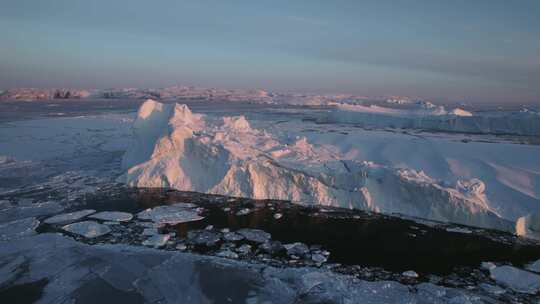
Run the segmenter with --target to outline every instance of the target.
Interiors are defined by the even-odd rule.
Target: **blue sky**
[[[161,87],[178,84],[232,88],[264,88],[269,90],[326,93],[348,93],[364,95],[402,95],[443,100],[478,102],[490,101],[519,103],[540,101],[540,0],[507,1],[491,0],[362,1],[358,0],[310,1],[245,1],[101,0],[0,0],[0,88],[21,87],[72,87],[95,88],[120,87]]]

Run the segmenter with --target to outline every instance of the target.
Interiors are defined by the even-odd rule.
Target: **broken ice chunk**
[[[540,291],[540,276],[531,272],[519,269],[511,266],[506,265],[504,266],[496,267],[489,270],[491,278],[501,284],[505,285],[518,292],[525,293],[534,294]]]
[[[44,222],[48,224],[65,224],[73,222],[81,219],[87,216],[96,212],[95,210],[91,209],[86,209],[88,210],[83,210],[67,213],[57,215],[46,219]]]
[[[157,234],[159,235],[154,235],[149,238],[142,243],[145,247],[146,246],[157,248],[160,248],[164,246],[168,242],[171,237],[169,234]]]
[[[416,272],[412,270],[409,270],[402,273],[402,275],[406,277],[413,278],[418,278],[419,276]]]
[[[62,229],[68,232],[76,234],[83,236],[87,238],[95,238],[107,234],[112,230],[106,225],[100,224],[96,222],[92,221],[83,221],[85,222],[80,222],[67,225],[62,227]]]
[[[101,212],[91,215],[90,218],[106,221],[124,222],[129,221],[133,218],[133,215],[129,213],[124,212],[112,211],[103,211],[105,212]]]
[[[270,234],[262,230],[245,228],[246,229],[241,229],[236,232],[240,234],[244,237],[249,241],[255,242],[258,243],[264,243],[271,239],[271,235]]]
[[[137,215],[139,219],[146,220],[150,220],[158,224],[166,224],[175,225],[181,223],[201,220],[205,217],[200,216],[196,209],[191,208],[192,204],[179,203],[174,205],[161,206],[150,209],[145,210],[141,212]]]

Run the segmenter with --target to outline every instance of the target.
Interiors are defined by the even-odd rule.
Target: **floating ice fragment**
[[[309,249],[308,246],[302,243],[298,242],[294,243],[288,244],[283,245],[287,251],[287,254],[291,256],[303,256],[309,253]]]
[[[48,224],[65,224],[77,221],[87,216],[96,212],[95,210],[91,209],[86,209],[88,210],[83,210],[67,213],[57,215],[46,219],[44,222]]]
[[[491,278],[501,284],[505,285],[518,292],[525,293],[534,294],[540,291],[540,276],[531,272],[519,269],[511,266],[506,265],[504,266],[497,267],[490,269],[490,274]]]
[[[402,273],[402,275],[406,277],[413,278],[418,278],[419,276],[416,272],[412,270],[409,270]]]
[[[526,269],[535,272],[540,273],[540,259],[536,261],[527,265],[526,264]]]
[[[205,245],[210,247],[215,245],[216,244],[220,241],[220,233],[218,232],[213,231],[209,230],[192,230],[187,233],[187,241],[193,244],[198,245]]]
[[[67,225],[62,227],[62,229],[68,232],[76,234],[83,236],[87,238],[95,238],[107,234],[112,230],[106,225],[100,224],[96,222],[92,221],[83,221],[85,222],[80,222]]]
[[[497,267],[493,262],[482,262],[481,264],[481,268],[486,269],[484,270],[489,270],[493,269]]]
[[[454,227],[450,228],[446,228],[446,231],[451,232],[459,233],[470,234],[472,233],[472,231],[468,229],[459,227]]]
[[[237,233],[241,234],[244,237],[249,241],[255,242],[258,243],[264,243],[269,240],[270,240],[271,236],[270,234],[262,230],[256,229],[245,228],[237,231]]]
[[[502,288],[498,286],[485,283],[482,283],[478,286],[487,292],[493,294],[498,295],[503,294],[507,291]]]
[[[224,240],[231,242],[239,241],[245,238],[244,237],[244,236],[238,233],[234,232],[225,232],[223,236]]]
[[[168,242],[171,237],[169,234],[157,234],[159,235],[154,235],[149,238],[141,243],[145,246],[153,247],[156,248],[160,248],[164,246]]]
[[[173,205],[160,206],[150,209],[145,210],[137,214],[138,218],[144,220],[150,220],[158,224],[166,224],[175,225],[181,223],[201,220],[205,217],[200,216],[197,211],[192,208],[192,204],[181,203]]]
[[[228,250],[221,250],[223,251],[219,251],[216,255],[220,257],[228,258],[233,259],[237,259],[239,257],[238,254],[232,251]]]
[[[236,213],[237,216],[241,216],[249,214],[252,211],[248,208],[244,208],[240,210]]]
[[[157,228],[145,228],[142,233],[142,235],[147,236],[151,236],[159,234],[159,233]]]
[[[129,213],[124,212],[112,211],[103,211],[105,212],[101,212],[91,215],[90,218],[106,221],[110,221],[123,222],[130,221],[133,217],[133,215]]]

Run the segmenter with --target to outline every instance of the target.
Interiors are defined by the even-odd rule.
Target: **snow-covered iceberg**
[[[441,184],[421,171],[394,168],[367,162],[359,162],[345,159],[327,147],[311,145],[305,138],[299,138],[292,144],[283,143],[266,131],[252,128],[244,116],[216,118],[192,113],[186,105],[176,104],[164,104],[148,99],[140,108],[134,124],[134,142],[124,156],[123,162],[126,172],[120,179],[131,186],[146,187],[164,187],[182,190],[261,199],[279,199],[302,203],[353,208],[386,213],[397,213],[431,219],[513,231],[513,224],[499,216],[491,207],[484,193],[485,184],[477,179],[460,181],[452,186]]]
[[[332,108],[327,114],[319,118],[319,122],[328,123],[350,123],[369,127],[418,129],[436,131],[468,133],[507,134],[534,136],[540,136],[540,114],[533,111],[509,112],[488,112],[477,114],[458,108],[449,111],[442,106],[437,106],[428,102],[416,102],[396,107],[392,106],[348,104],[342,103],[331,103]]]

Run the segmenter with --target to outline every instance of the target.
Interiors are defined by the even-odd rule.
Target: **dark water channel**
[[[425,225],[409,220],[384,215],[332,208],[315,208],[295,205],[280,201],[237,199],[186,192],[166,190],[128,189],[111,195],[105,194],[87,198],[87,206],[100,211],[110,210],[125,211],[135,213],[154,206],[184,202],[190,202],[204,207],[204,220],[176,225],[174,229],[179,237],[185,237],[188,231],[194,229],[202,229],[209,225],[219,229],[226,228],[233,230],[244,228],[255,228],[264,230],[272,235],[272,239],[284,243],[301,242],[311,245],[320,245],[331,253],[329,262],[342,264],[381,267],[390,271],[400,272],[412,269],[418,272],[444,275],[449,273],[457,267],[467,266],[477,268],[482,261],[509,262],[517,266],[521,266],[540,257],[540,246],[518,239],[512,235],[496,231],[469,228],[474,232],[468,233],[449,232],[445,229]],[[246,208],[251,209],[248,215],[236,215],[237,211]],[[280,219],[273,218],[276,213],[283,214]]]

